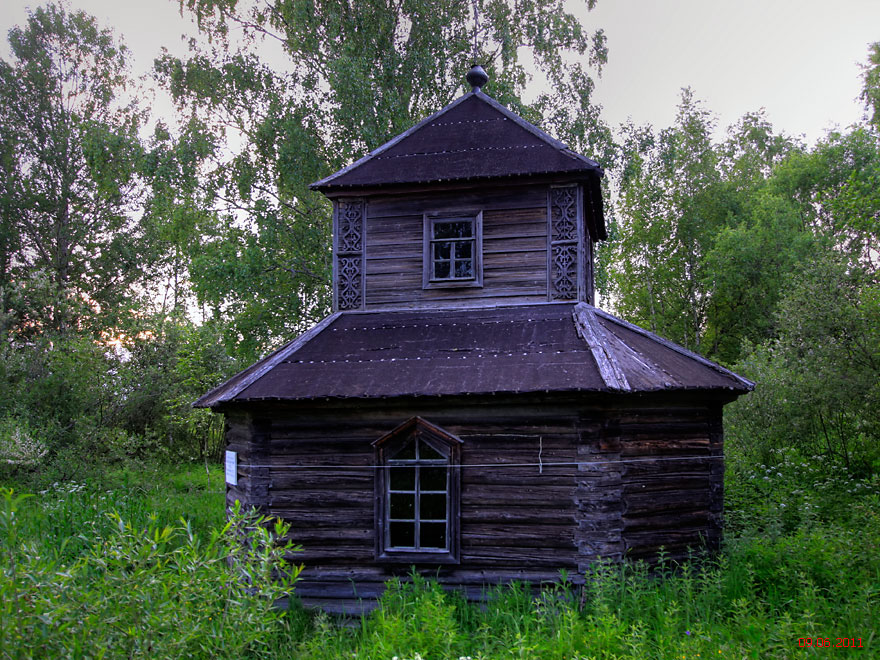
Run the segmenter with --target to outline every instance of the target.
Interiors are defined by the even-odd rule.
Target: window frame
[[[376,471],[374,506],[375,560],[384,563],[411,564],[459,564],[460,537],[459,532],[460,502],[460,439],[438,427],[418,417],[414,417],[373,443],[378,467]],[[391,547],[390,542],[390,497],[391,493],[390,466],[396,454],[410,441],[422,441],[446,459],[447,471],[446,548]],[[414,492],[419,492],[419,484],[415,483]],[[417,528],[420,522],[414,510]],[[424,464],[431,465],[429,458]]]
[[[482,252],[482,211],[465,211],[461,212],[432,212],[423,214],[424,227],[423,234],[423,289],[446,288],[471,288],[483,286]],[[434,225],[443,222],[455,222],[457,221],[468,221],[472,223],[473,231],[472,243],[473,277],[467,278],[433,278],[434,270],[433,245],[445,239],[434,239]]]

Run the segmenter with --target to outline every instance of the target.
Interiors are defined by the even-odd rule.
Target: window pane
[[[415,509],[414,505],[415,499],[415,494],[404,494],[392,493],[390,496],[390,519],[414,519],[415,515]]]
[[[446,523],[422,523],[420,526],[420,543],[422,548],[427,548],[446,549]]]
[[[445,459],[445,456],[438,452],[429,445],[423,441],[419,441],[419,455],[420,459],[429,460],[441,460]]]
[[[470,259],[472,251],[472,241],[460,241],[455,244],[455,251],[457,259]]]
[[[436,222],[434,225],[434,234],[433,238],[437,239],[450,238],[468,238],[472,236],[472,222],[468,220],[451,222]]]
[[[442,242],[440,243],[436,243],[433,245],[434,249],[434,260],[446,260],[450,259],[452,243],[450,242]]]
[[[460,261],[456,262],[455,271],[455,278],[464,278],[473,277],[473,272],[472,263],[469,259],[465,261]]]
[[[415,486],[415,467],[400,467],[394,466],[389,468],[390,476],[390,486],[391,490],[414,490]]]
[[[421,496],[420,520],[446,520],[446,494],[426,494]]]
[[[390,525],[390,543],[391,547],[414,547],[415,543],[415,523],[410,523],[392,522]]]
[[[447,483],[447,469],[444,467],[420,467],[420,487],[422,491],[446,491]]]
[[[435,261],[434,264],[434,278],[439,279],[448,279],[450,276],[450,262],[446,261]]]
[[[411,441],[405,444],[398,452],[390,457],[396,460],[413,460],[416,458],[415,449],[415,443]]]

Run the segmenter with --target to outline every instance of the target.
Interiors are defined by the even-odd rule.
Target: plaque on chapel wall
[[[227,484],[235,486],[238,484],[237,475],[237,452],[233,451],[225,451],[225,480]]]

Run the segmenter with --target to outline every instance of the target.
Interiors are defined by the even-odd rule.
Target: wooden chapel
[[[598,558],[653,558],[662,546],[672,557],[720,540],[723,474],[722,406],[753,388],[753,383],[673,343],[594,307],[593,246],[606,235],[598,163],[574,152],[483,93],[488,76],[476,65],[467,76],[473,90],[346,168],[311,185],[333,203],[333,313],[304,334],[200,398],[195,404],[225,415],[227,448],[237,456],[235,483],[227,486],[227,504],[237,500],[292,523],[292,538],[304,548],[292,560],[306,564],[296,591],[304,603],[336,612],[358,612],[381,594],[386,579],[418,569],[477,598],[487,586],[521,579],[535,584],[558,579],[560,568],[580,580]]]

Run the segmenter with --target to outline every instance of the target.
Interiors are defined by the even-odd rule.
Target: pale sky
[[[866,61],[868,44],[880,40],[880,0],[670,0],[599,0],[596,10],[587,13],[582,0],[568,0],[571,9],[580,13],[588,29],[604,28],[608,38],[609,61],[597,86],[596,98],[604,107],[603,118],[614,128],[631,117],[637,124],[650,123],[659,129],[672,123],[681,88],[688,85],[718,118],[720,131],[746,113],[763,107],[776,129],[814,141],[832,127],[845,128],[862,117],[859,64]],[[177,0],[70,0],[71,7],[88,11],[123,37],[132,52],[134,73],[146,73],[162,45],[180,56],[187,52],[179,36],[196,34],[190,19],[180,17]],[[37,6],[39,2],[7,0],[0,7],[1,57],[9,58],[5,35],[10,26],[25,23],[27,6]],[[278,49],[267,43],[267,54]]]
[[[867,62],[868,44],[880,41],[880,0],[600,0],[595,10],[586,14],[587,25],[604,28],[608,37],[609,61],[596,91],[607,121],[615,127],[630,115],[636,123],[651,123],[660,128],[672,124],[681,88],[689,85],[725,128],[746,113],[764,107],[775,128],[791,135],[804,135],[812,143],[831,127],[845,128],[862,118],[860,64]]]

